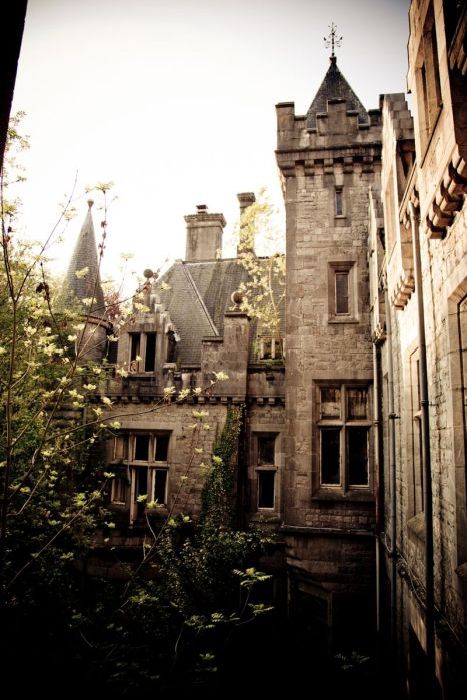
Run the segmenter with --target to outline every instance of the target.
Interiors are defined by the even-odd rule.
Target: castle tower
[[[79,235],[68,269],[65,282],[66,288],[65,297],[73,303],[77,303],[82,311],[86,325],[76,343],[76,349],[82,361],[99,361],[103,359],[106,349],[106,337],[109,326],[106,316],[104,296],[100,278],[99,262],[92,213],[93,200],[88,200],[88,210]]]
[[[301,599],[312,597],[311,609],[320,609],[333,630],[332,637],[337,644],[345,642],[345,632],[355,634],[354,647],[358,646],[358,629],[363,635],[373,609],[374,565],[375,487],[372,448],[373,443],[372,348],[369,327],[369,302],[367,248],[367,225],[370,188],[379,182],[381,153],[380,111],[367,112],[340,71],[333,51],[327,72],[305,116],[295,116],[294,103],[277,104],[278,140],[276,155],[281,174],[286,211],[287,260],[286,289],[286,466],[283,486],[284,518],[292,597],[299,608]]]

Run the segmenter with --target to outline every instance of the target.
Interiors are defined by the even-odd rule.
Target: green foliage
[[[243,407],[230,406],[227,411],[225,426],[214,444],[210,470],[206,478],[202,494],[202,512],[200,520],[200,525],[205,533],[218,532],[219,528],[232,525],[232,521],[234,505],[234,489],[238,443],[243,415]]]

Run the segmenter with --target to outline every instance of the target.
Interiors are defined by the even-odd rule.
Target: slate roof
[[[224,314],[232,309],[233,305],[231,294],[240,287],[241,282],[247,280],[248,274],[244,267],[235,259],[220,259],[210,261],[194,262],[178,261],[161,277],[160,282],[165,282],[169,287],[158,292],[162,303],[170,315],[180,337],[178,348],[178,360],[181,365],[200,365],[202,339],[211,336],[222,336],[224,327]],[[257,322],[252,321],[252,337],[255,336]],[[250,361],[256,360],[253,345],[250,354]]]
[[[88,210],[74,249],[65,279],[65,297],[71,296],[79,300],[95,298],[91,310],[87,305],[86,311],[97,317],[105,318],[105,305],[103,292],[100,279],[96,240],[91,210],[94,201],[88,200]],[[89,268],[85,276],[78,276],[75,274],[85,268]]]
[[[326,113],[328,100],[337,98],[346,100],[347,106],[347,110],[354,110],[358,112],[358,123],[368,123],[369,117],[365,108],[337,66],[335,57],[330,58],[331,63],[327,72],[315,96],[307,113],[307,129],[316,129],[316,113]]]

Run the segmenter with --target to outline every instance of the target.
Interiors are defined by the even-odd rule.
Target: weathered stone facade
[[[144,536],[145,500],[157,502],[152,516],[161,522],[174,512],[199,516],[206,461],[231,405],[244,406],[237,472],[238,525],[245,527],[257,525],[277,532],[277,557],[269,564],[287,578],[287,608],[298,620],[308,616],[334,647],[369,648],[377,630],[400,665],[400,688],[411,698],[460,698],[466,641],[467,599],[466,415],[467,247],[464,197],[467,187],[465,9],[462,3],[434,0],[412,0],[410,16],[408,85],[414,100],[413,119],[403,94],[382,95],[378,109],[367,111],[338,69],[335,55],[306,116],[296,116],[292,102],[277,105],[277,157],[285,198],[287,254],[285,328],[286,360],[258,355],[257,328],[231,297],[248,275],[237,259],[221,259],[223,217],[200,205],[196,214],[187,216],[187,260],[177,261],[157,284],[149,270],[143,295],[147,311],[137,311],[120,333],[115,365],[128,371],[128,376],[107,378],[98,391],[113,400],[108,415],[119,415],[119,436],[108,448],[107,462],[116,475],[110,500],[118,524],[109,544],[129,553]],[[206,410],[209,429],[199,433],[203,456],[193,452],[193,411]],[[250,192],[238,196],[241,210],[255,201]],[[211,383],[220,370],[230,377],[225,382]],[[104,564],[105,573],[119,575]]]
[[[370,208],[370,274],[372,281],[373,334],[378,373],[382,383],[381,421],[378,438],[384,458],[379,465],[379,480],[384,486],[380,560],[385,562],[380,589],[391,592],[379,601],[381,609],[388,605],[392,643],[397,650],[410,697],[460,697],[464,683],[466,624],[466,571],[465,392],[466,305],[467,279],[465,208],[466,174],[465,71],[465,10],[460,3],[434,2],[411,2],[408,85],[414,100],[413,121],[402,94],[382,97],[383,140],[381,200],[385,221],[376,202]],[[381,302],[386,296],[386,314]]]
[[[369,299],[367,253],[368,191],[379,183],[381,164],[381,131],[379,111],[366,112],[337,67],[333,56],[330,67],[307,116],[295,116],[293,104],[277,105],[278,130],[277,159],[282,176],[287,225],[286,387],[286,466],[284,474],[284,529],[287,534],[287,562],[301,582],[305,574],[327,606],[327,617],[332,627],[339,627],[344,596],[348,613],[352,607],[351,596],[366,596],[368,617],[373,613],[374,547],[373,538],[375,517],[373,472],[372,399],[373,362],[369,326]],[[354,479],[352,446],[361,453],[363,475]],[[350,415],[350,400],[357,391],[365,406],[358,415]],[[325,396],[331,392],[340,404],[327,413],[323,408]],[[339,473],[326,475],[328,464],[333,461]],[[361,620],[364,615],[363,605],[357,604],[353,608]]]

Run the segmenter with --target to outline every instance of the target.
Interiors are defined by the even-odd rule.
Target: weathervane
[[[328,37],[324,37],[325,47],[327,48],[332,47],[331,59],[335,57],[335,46],[340,47],[343,37],[341,36],[337,36],[336,29],[337,31],[337,24],[336,26],[333,21],[330,26],[329,24],[330,33]]]

